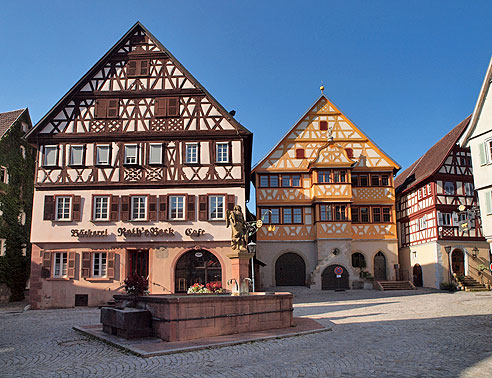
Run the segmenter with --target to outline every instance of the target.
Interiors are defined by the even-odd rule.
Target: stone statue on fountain
[[[233,210],[226,210],[226,227],[231,227],[231,246],[234,252],[247,252],[248,236],[248,226],[246,221],[242,212],[241,206],[235,205]]]

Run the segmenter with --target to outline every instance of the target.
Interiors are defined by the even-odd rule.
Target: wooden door
[[[422,269],[420,265],[419,264],[415,264],[415,265],[413,268],[413,282],[416,287],[421,287],[423,286],[423,282]]]
[[[304,260],[298,255],[294,253],[286,253],[279,257],[275,265],[275,270],[276,286],[304,286],[306,283],[306,270]]]
[[[374,277],[376,281],[383,281],[387,280],[386,271],[386,260],[384,254],[381,252],[379,252],[375,255],[374,260]]]
[[[349,289],[349,274],[347,270],[343,266],[337,265],[331,265],[324,269],[322,276],[322,290],[330,290],[345,289]],[[340,267],[344,270],[340,278],[337,278],[337,274],[335,272],[335,267]]]
[[[142,277],[147,278],[149,274],[149,249],[145,249],[141,250],[129,250],[129,274],[136,274]]]
[[[464,254],[462,250],[458,249],[457,249],[452,252],[452,272],[456,274],[458,276],[463,276],[465,275],[464,262]]]

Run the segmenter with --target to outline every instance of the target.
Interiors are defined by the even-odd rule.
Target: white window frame
[[[70,166],[83,166],[85,162],[84,161],[84,145],[70,145]],[[74,162],[73,156],[74,158],[73,150],[80,148],[81,150],[81,157],[80,162]]]
[[[419,219],[419,230],[423,230],[427,229],[427,215],[425,215],[420,218]]]
[[[48,167],[56,167],[58,164],[58,145],[45,145],[43,149],[43,166]],[[55,155],[54,162],[50,164],[48,161],[48,156],[49,150],[54,151]]]
[[[184,195],[172,195],[170,196],[169,197],[169,219],[174,220],[184,220],[186,217],[185,207],[186,203]],[[175,214],[173,214],[173,211],[175,211]]]
[[[91,277],[98,278],[103,278],[107,277],[107,252],[96,252],[92,253],[92,266]]]
[[[163,161],[163,144],[161,143],[150,143],[149,146],[149,165],[162,165]],[[159,157],[158,161],[153,161],[152,158],[152,149],[157,147],[159,148],[158,159]]]
[[[71,212],[72,206],[72,196],[56,196],[55,199],[55,217],[56,221],[71,221],[72,216]],[[60,212],[59,211],[59,207],[63,205],[62,215],[64,216],[60,217],[59,216]],[[67,203],[67,198],[68,200],[68,206]]]
[[[438,212],[438,216],[439,226],[453,226],[453,221],[452,214],[450,213],[446,213]]]
[[[110,196],[104,195],[96,195],[93,199],[93,220],[96,221],[108,221],[110,218]],[[104,218],[102,200],[106,199],[106,215]],[[101,200],[101,204],[99,206],[98,204],[98,200]],[[99,207],[99,212],[98,209],[98,205]]]
[[[147,209],[148,205],[147,196],[131,196],[131,220],[138,221],[143,220],[147,220]],[[135,214],[135,208],[134,204],[138,199],[138,205],[137,214]],[[143,200],[143,217],[141,213],[142,211],[142,201],[140,200]]]
[[[195,164],[199,163],[199,158],[198,156],[199,152],[199,148],[198,143],[186,143],[185,146],[185,163],[188,164]],[[194,150],[194,155],[191,149],[193,148]]]
[[[456,194],[456,190],[455,185],[453,182],[447,181],[443,183],[444,190],[444,194],[447,195],[454,195]],[[448,185],[448,188],[450,184],[451,185],[453,190],[452,189],[452,193],[448,192],[447,187]]]
[[[229,163],[229,143],[227,142],[218,142],[220,143],[216,143],[216,162],[219,163]],[[226,147],[225,148],[225,152],[220,148]]]
[[[6,239],[0,239],[0,256],[5,256],[6,252]]]
[[[52,276],[56,278],[63,278],[68,276],[68,253],[66,252],[54,252],[53,255],[53,272]]]
[[[124,146],[124,164],[127,165],[138,165],[140,160],[139,157],[139,145],[137,144],[127,144],[125,145]],[[130,154],[130,149],[131,149],[135,148],[134,153]]]
[[[209,195],[209,220],[224,220],[225,218],[225,196],[223,195]],[[222,199],[222,203],[220,204],[218,199]]]
[[[99,145],[96,145],[96,165],[103,166],[107,166],[111,165],[111,146],[108,144],[103,144]],[[102,150],[107,150],[107,162],[102,162],[100,158],[101,157],[99,151]]]

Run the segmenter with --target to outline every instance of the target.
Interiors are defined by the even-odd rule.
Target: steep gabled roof
[[[22,109],[7,112],[3,113],[0,113],[0,140],[10,128],[15,121],[28,109],[26,108]]]
[[[140,22],[136,23],[88,72],[60,99],[50,110],[25,136],[27,140],[37,133],[45,124],[45,123],[58,114],[61,109],[69,102],[73,95],[83,88],[86,83],[105,65],[112,55],[120,49],[130,37],[138,31],[142,31],[163,51],[167,54],[173,62],[197,88],[203,91],[210,100],[227,118],[236,129],[243,134],[252,134],[249,130],[239,123],[194,77],[162,44],[159,40],[152,35]]]
[[[458,140],[470,122],[471,114],[449,132],[434,145],[422,156],[409,167],[396,177],[395,182],[397,193],[406,192],[432,175],[437,172],[446,159],[452,148],[457,144]]]

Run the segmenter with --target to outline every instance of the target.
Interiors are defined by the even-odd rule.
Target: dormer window
[[[130,77],[139,77],[148,76],[150,71],[150,67],[149,60],[147,59],[140,59],[138,60],[129,60],[127,64],[127,76]]]

